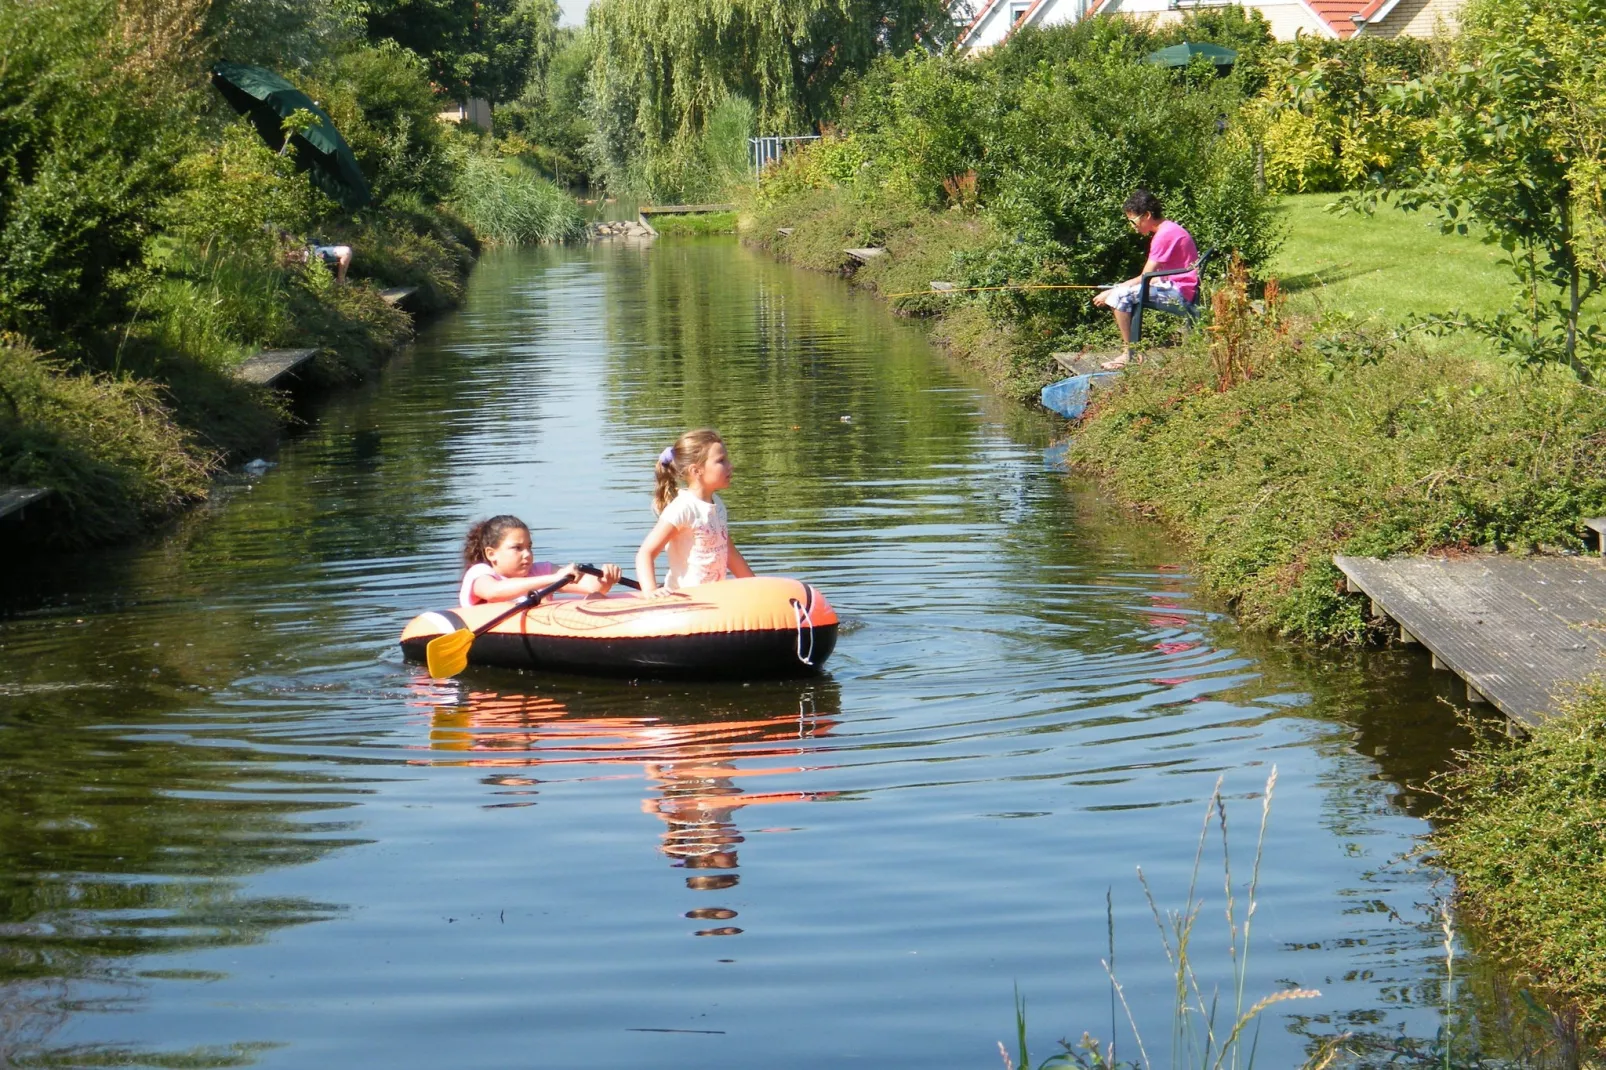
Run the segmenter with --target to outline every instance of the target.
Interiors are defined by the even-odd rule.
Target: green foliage
[[[560,183],[588,178],[590,163],[585,149],[593,133],[586,109],[586,91],[592,57],[591,36],[581,29],[561,28],[551,59],[542,67],[534,71],[517,102],[498,109],[495,115],[496,131],[511,143],[502,151],[507,155],[522,155]]]
[[[1406,170],[1419,165],[1430,109],[1400,100],[1398,87],[1433,70],[1437,58],[1434,43],[1408,38],[1360,37],[1341,41],[1301,37],[1292,42],[1256,50],[1246,64],[1243,77],[1262,86],[1246,110],[1245,119],[1263,144],[1265,179],[1272,190],[1283,192],[1322,192],[1356,188],[1373,176]]]
[[[656,216],[651,223],[661,236],[696,236],[735,233],[737,226],[738,215],[735,211],[678,215]]]
[[[453,203],[483,239],[502,244],[532,244],[550,241],[562,241],[578,236],[584,229],[584,220],[574,199],[517,159],[500,159],[471,152],[462,158]]]
[[[1218,119],[1237,110],[1239,88],[1230,78],[1197,80],[1142,62],[1153,39],[1146,26],[1115,18],[1095,18],[1064,28],[1022,35],[978,61],[913,53],[880,59],[845,95],[843,124],[833,135],[786,158],[765,177],[758,200],[778,209],[794,194],[800,205],[817,203],[809,192],[837,182],[865,204],[985,214],[1005,240],[960,250],[939,276],[973,288],[1025,283],[1083,285],[1130,277],[1147,249],[1121,216],[1120,205],[1138,187],[1153,189],[1203,248],[1235,249],[1253,266],[1264,264],[1278,245],[1270,201],[1256,190],[1253,148],[1247,131],[1232,126],[1220,133]],[[1108,318],[1095,315],[1084,291],[1010,290],[980,298],[995,322],[1023,323],[1030,337],[1052,337]],[[870,226],[859,244],[879,244]]]
[[[0,327],[26,332],[55,348],[70,346],[74,338],[107,328],[125,313],[130,295],[123,272],[139,260],[150,216],[175,186],[170,161],[182,154],[189,134],[188,96],[171,97],[172,87],[123,50],[116,29],[117,7],[108,0],[20,0],[0,6],[0,39],[6,40],[6,61],[0,65],[0,319]]]
[[[1466,233],[1469,224],[1482,225],[1485,238],[1505,249],[1523,292],[1512,314],[1487,320],[1466,319],[1457,325],[1480,330],[1525,365],[1562,360],[1587,379],[1606,354],[1606,334],[1579,331],[1580,308],[1606,282],[1598,241],[1606,226],[1601,221],[1600,157],[1606,138],[1606,78],[1598,67],[1599,40],[1606,31],[1606,3],[1601,0],[1540,0],[1518,7],[1480,0],[1466,8],[1463,32],[1446,67],[1406,87],[1396,95],[1402,106],[1434,109],[1420,166],[1398,176],[1395,196],[1404,207],[1434,207],[1444,229]]]
[[[551,54],[556,43],[559,8],[556,0],[376,0],[365,5],[367,34],[375,42],[391,42],[425,59],[433,81],[459,100],[482,97],[494,103],[513,99]]]
[[[56,493],[49,506],[65,516],[65,541],[80,544],[130,536],[143,524],[204,495],[214,459],[194,445],[171,420],[155,383],[74,374],[13,338],[0,338],[0,482],[50,488]]]
[[[589,117],[592,127],[591,153],[596,172],[615,191],[648,189],[660,173],[678,174],[693,154],[692,146],[723,102],[736,95],[754,103],[761,132],[794,134],[835,116],[837,89],[845,76],[864,69],[878,54],[897,54],[952,32],[941,0],[739,0],[718,4],[690,4],[672,0],[598,0],[587,13],[595,57],[590,76]],[[654,162],[662,154],[671,158],[667,164]]]
[[[1123,497],[1175,527],[1194,548],[1204,585],[1236,605],[1247,624],[1320,641],[1357,641],[1367,636],[1367,626],[1355,601],[1342,595],[1333,553],[1385,556],[1451,547],[1511,550],[1581,546],[1579,520],[1606,507],[1606,462],[1594,438],[1606,418],[1606,399],[1562,374],[1540,374],[1516,388],[1495,369],[1466,356],[1426,353],[1336,317],[1253,338],[1250,381],[1220,393],[1201,342],[1153,372],[1127,376],[1098,406],[1072,443],[1076,462],[1107,475]]]
[[[1606,686],[1598,679],[1585,684],[1563,704],[1562,713],[1538,726],[1521,745],[1490,739],[1466,756],[1466,763],[1436,785],[1445,801],[1433,840],[1439,862],[1455,871],[1461,913],[1475,928],[1479,946],[1552,1007],[1576,1014],[1579,1031],[1599,1045],[1606,1030],[1606,961],[1599,952],[1606,940],[1606,883],[1601,880],[1601,859],[1606,856]]]
[[[425,63],[417,56],[392,44],[359,48],[344,53],[319,70],[306,88],[331,115],[369,181],[376,201],[382,203],[399,192],[414,192],[430,201],[444,200],[451,189],[455,170],[449,155],[449,133],[436,118],[440,109]]]

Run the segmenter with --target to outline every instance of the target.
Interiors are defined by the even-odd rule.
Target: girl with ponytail
[[[686,432],[657,458],[654,510],[659,516],[658,522],[642,543],[636,558],[636,572],[644,596],[658,592],[655,567],[657,555],[667,549],[669,565],[664,590],[673,590],[722,580],[727,572],[740,579],[754,574],[728,537],[726,508],[716,494],[730,484],[733,468],[722,440],[711,428]]]

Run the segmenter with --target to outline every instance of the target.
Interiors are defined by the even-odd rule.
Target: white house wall
[[[1299,33],[1321,37],[1331,37],[1334,33],[1309,7],[1296,1],[1292,3],[1245,3],[1246,7],[1259,11],[1267,20],[1273,35],[1277,40],[1291,40]],[[1138,17],[1153,17],[1161,24],[1179,18],[1182,12],[1173,6],[1171,0],[1108,0],[1099,10],[1099,14],[1120,13]],[[1195,10],[1195,5],[1189,3],[1187,10]]]

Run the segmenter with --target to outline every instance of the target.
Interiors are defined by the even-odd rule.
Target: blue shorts
[[[1181,316],[1190,316],[1193,310],[1177,286],[1165,279],[1152,279],[1150,283],[1144,307],[1166,312]],[[1141,283],[1131,282],[1116,286],[1104,292],[1107,307],[1130,314],[1137,310]]]

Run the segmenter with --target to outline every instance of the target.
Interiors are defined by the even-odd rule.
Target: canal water
[[[1185,909],[1202,824],[1220,782],[1240,927],[1268,777],[1276,771],[1244,989],[1247,1001],[1293,986],[1321,992],[1268,1010],[1258,1042],[1262,1066],[1294,1066],[1331,1034],[1432,1036],[1444,998],[1436,876],[1407,857],[1425,827],[1422,785],[1459,739],[1453,714],[1410,658],[1313,652],[1255,640],[1198,596],[1176,545],[1048,464],[1056,425],[989,397],[929,347],[921,331],[834,280],[780,267],[724,239],[493,253],[478,268],[464,309],[435,323],[372,384],[328,404],[264,475],[233,478],[215,503],[149,543],[7,570],[0,624],[0,1064],[415,1067],[996,1066],[1022,997],[1035,1058],[1088,1030],[1140,1055],[1104,970],[1113,919],[1114,967],[1151,1061],[1170,1064],[1174,980],[1137,868],[1161,912]],[[409,616],[454,598],[460,534],[473,517],[511,511],[531,522],[539,557],[628,563],[649,525],[653,457],[680,431],[704,424],[724,433],[736,466],[727,498],[734,540],[758,571],[805,577],[828,593],[845,622],[826,675],[748,686],[612,682],[482,670],[442,684],[401,659],[395,637]],[[1233,1005],[1221,838],[1212,830],[1200,861],[1191,957],[1202,986]]]

